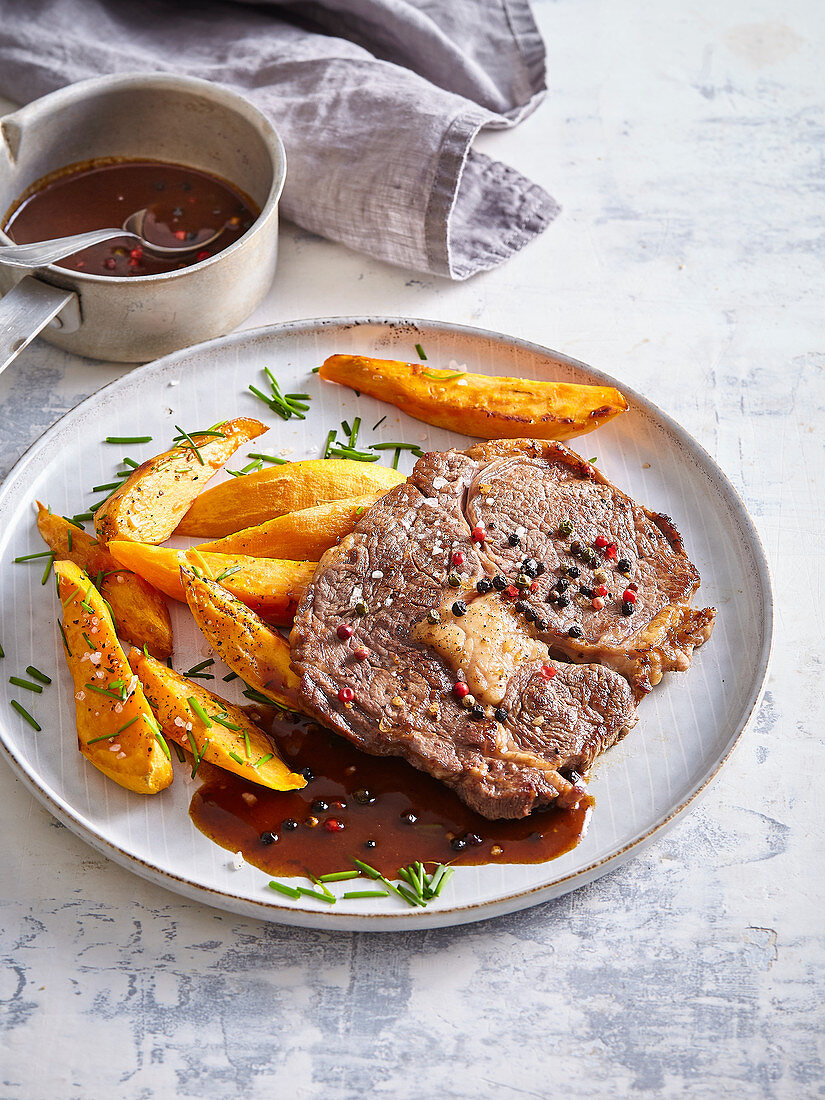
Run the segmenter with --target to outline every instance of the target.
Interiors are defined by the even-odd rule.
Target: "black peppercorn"
[[[400,816],[402,821],[410,825],[414,825],[418,821],[418,816],[415,812],[411,811],[404,812]]]
[[[568,635],[572,638],[580,638],[584,635],[581,627],[574,625],[568,629]]]
[[[492,582],[495,589],[502,592],[508,585],[507,579],[501,574],[496,574],[493,578]]]
[[[568,577],[573,578],[578,578],[580,575],[580,570],[577,566],[573,565],[567,567],[565,571]]]
[[[545,631],[547,628],[547,622],[541,618],[537,618],[535,624],[538,631],[541,632]]]
[[[373,849],[377,847],[377,842],[373,839],[368,839],[365,843],[365,847],[368,849]]]
[[[578,541],[573,541],[570,545],[570,552],[576,555],[580,554],[583,549],[582,543]]]
[[[303,769],[302,774],[305,779],[308,783],[313,781],[315,777],[311,769],[308,767]]]
[[[450,845],[453,850],[457,852],[462,851],[466,848],[467,843],[465,839],[459,837],[455,837],[450,841]]]
[[[588,599],[594,599],[594,591],[590,588],[586,586],[579,586],[579,593],[584,596]]]
[[[278,835],[271,831],[265,831],[260,836],[261,844],[268,845],[278,841]]]
[[[545,602],[550,603],[554,602],[558,599],[561,594],[557,588],[554,587],[549,590]]]
[[[455,616],[460,617],[466,614],[467,610],[466,602],[458,600],[454,602],[452,606],[452,611]]]
[[[508,537],[508,541],[509,545],[514,547],[520,545],[520,540],[519,536],[512,532]]]
[[[546,570],[546,566],[544,562],[538,562],[536,568],[536,576],[543,575]]]
[[[470,713],[470,717],[475,721],[479,721],[483,720],[485,716],[484,707],[479,704],[474,704]]]
[[[493,586],[492,581],[488,578],[484,577],[479,580],[476,585],[477,591],[481,594],[485,594],[491,591]]]
[[[352,796],[359,805],[370,805],[376,801],[376,796],[372,794],[369,790],[361,788],[354,791]]]
[[[528,608],[528,604],[522,600],[518,600],[514,605],[514,607],[517,612],[522,614],[526,612]]]
[[[560,591],[565,591],[569,586],[569,581],[565,577],[559,578],[555,585]]]
[[[563,608],[568,606],[570,602],[569,598],[565,595],[560,595],[556,602],[559,607]]]
[[[632,615],[635,609],[635,605],[629,601],[623,601],[621,607],[621,612],[623,616],[628,616]]]
[[[526,621],[532,623],[537,619],[537,614],[532,608],[528,607],[524,614]]]
[[[617,562],[616,566],[619,572],[624,574],[628,574],[631,570],[631,563],[628,559],[620,558]]]
[[[495,720],[500,723],[504,723],[507,719],[508,713],[506,709],[500,707],[495,710]]]
[[[466,842],[474,846],[478,846],[483,843],[482,838],[477,834],[468,834],[466,838]]]
[[[329,805],[324,799],[319,799],[312,802],[311,807],[312,812],[317,814],[320,813],[324,813],[329,809]]]
[[[283,822],[283,827],[285,830],[292,831],[296,830],[298,827],[298,822],[294,819],[285,819]]]
[[[535,577],[538,572],[538,563],[535,559],[527,558],[521,563],[521,570],[531,577]]]

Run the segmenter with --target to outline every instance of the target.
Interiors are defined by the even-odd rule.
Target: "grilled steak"
[[[324,723],[372,754],[398,755],[450,785],[472,808],[490,818],[522,816],[557,799],[566,804],[582,796],[578,775],[635,724],[635,703],[670,669],[686,669],[693,649],[711,634],[714,610],[694,611],[688,605],[700,581],[671,522],[636,505],[590,465],[558,443],[510,440],[481,444],[465,452],[432,453],[419,460],[408,482],[393,489],[362,518],[352,534],[325,554],[299,608],[290,641],[304,704]]]

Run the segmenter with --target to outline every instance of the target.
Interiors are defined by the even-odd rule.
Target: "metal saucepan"
[[[227,249],[200,263],[168,273],[124,278],[93,275],[48,265],[33,275],[0,263],[0,371],[37,335],[60,347],[91,358],[122,362],[145,362],[194,343],[225,334],[246,318],[262,300],[272,281],[277,261],[278,205],[287,169],[282,141],[266,118],[245,99],[226,89],[198,79],[158,74],[127,74],[83,81],[52,93],[0,119],[0,218],[33,183],[68,165],[106,157],[168,161],[207,171],[239,187],[262,209],[259,216],[247,232]],[[11,240],[0,228],[0,243],[11,244]]]

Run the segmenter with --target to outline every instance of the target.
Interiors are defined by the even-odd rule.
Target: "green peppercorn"
[[[460,579],[457,574],[451,573],[448,578],[448,582],[451,587],[455,588],[459,588],[461,583]]]
[[[427,615],[427,619],[430,624],[436,624],[440,623],[441,619],[440,612],[436,609],[431,609]]]
[[[570,535],[573,531],[573,527],[572,523],[568,518],[560,522],[558,530],[561,535],[566,536]]]
[[[369,609],[367,603],[363,600],[356,603],[355,608],[356,613],[363,616],[367,614]]]

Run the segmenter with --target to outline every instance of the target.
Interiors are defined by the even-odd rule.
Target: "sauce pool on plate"
[[[70,166],[33,184],[5,217],[3,229],[19,245],[99,229],[120,227],[130,215],[145,208],[144,238],[162,247],[196,246],[220,232],[220,236],[206,246],[173,258],[160,256],[139,245],[133,237],[116,238],[57,261],[57,265],[75,271],[103,276],[128,277],[166,273],[200,262],[230,246],[248,230],[260,213],[255,204],[234,185],[195,168],[158,161],[117,159]]]
[[[584,833],[593,801],[587,796],[571,810],[549,809],[520,820],[491,821],[471,811],[448,787],[397,758],[368,756],[336,735],[313,724],[292,727],[279,723],[272,732],[280,754],[293,771],[304,772],[309,782],[301,791],[275,792],[218,769],[210,769],[203,784],[193,795],[189,813],[197,827],[220,846],[241,853],[247,861],[274,876],[321,875],[352,868],[352,857],[360,858],[393,879],[400,868],[416,861],[462,865],[542,863],[574,848]]]

